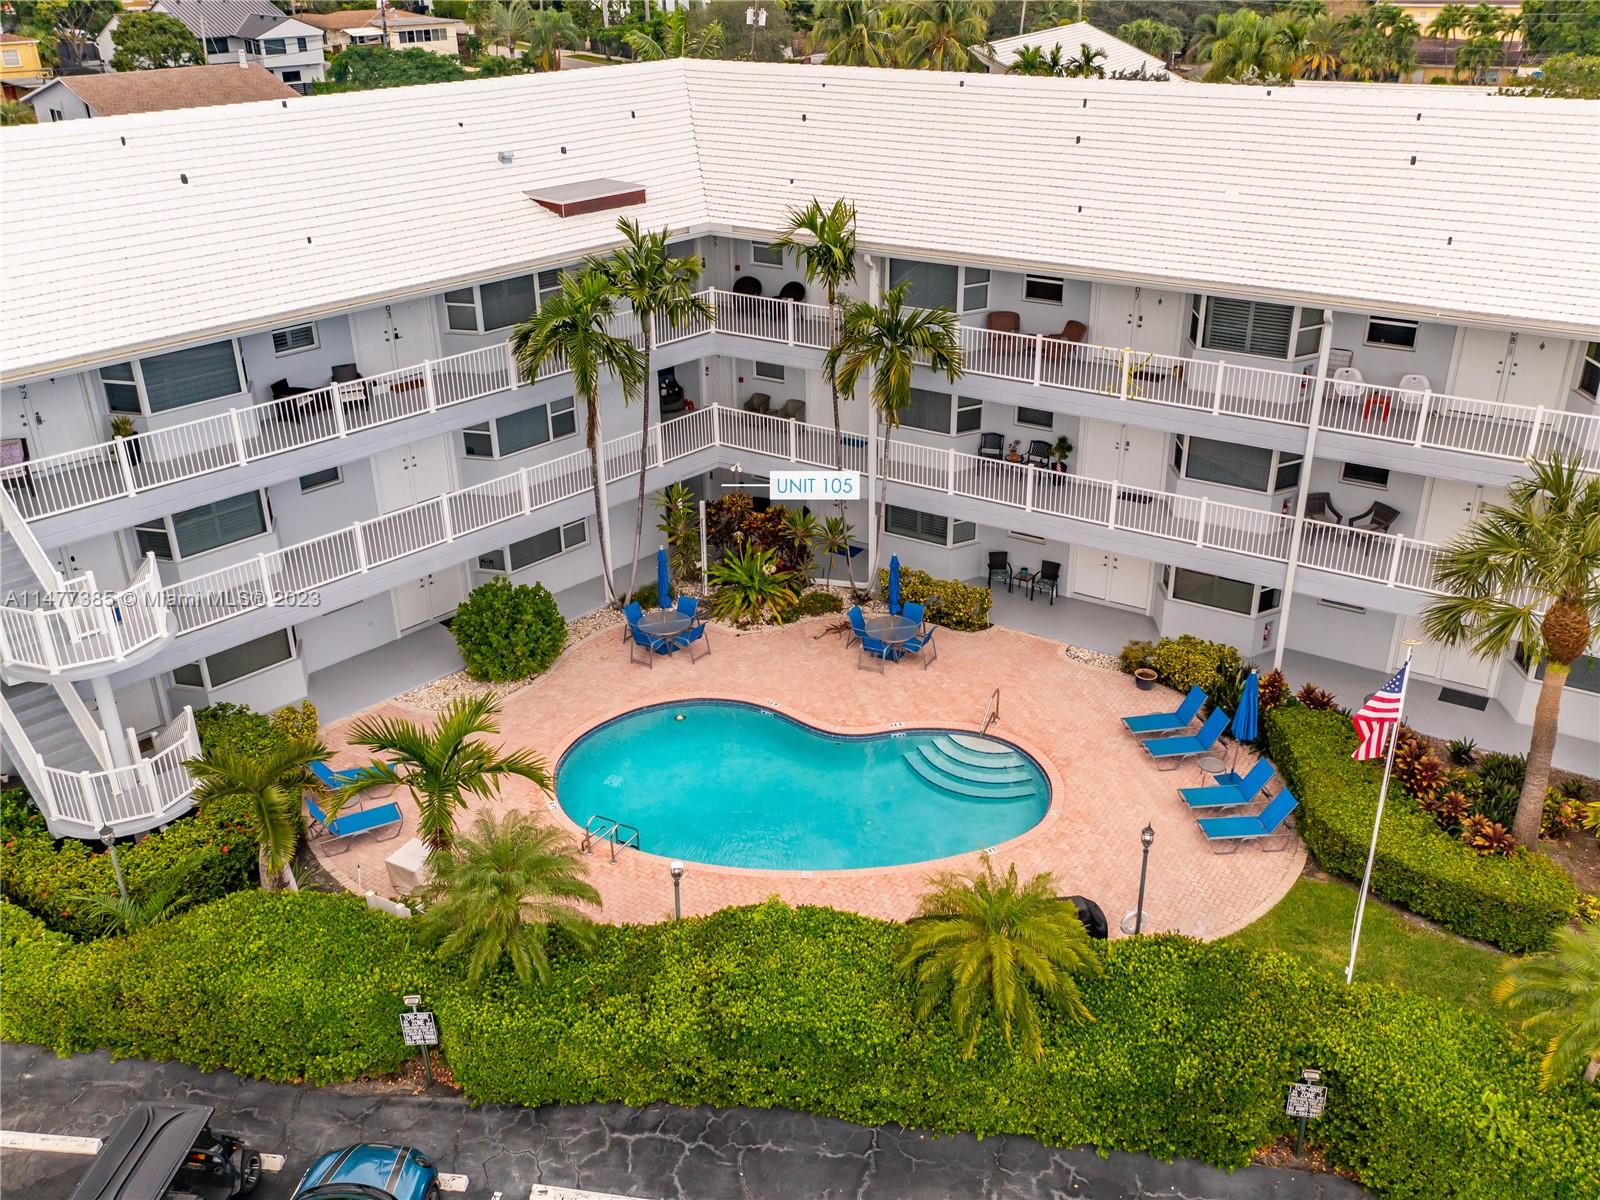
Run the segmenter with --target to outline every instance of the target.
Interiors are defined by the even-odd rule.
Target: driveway
[[[206,1102],[218,1108],[217,1127],[243,1135],[254,1148],[286,1156],[283,1172],[267,1176],[255,1195],[262,1200],[286,1200],[303,1170],[326,1149],[364,1140],[408,1142],[424,1148],[444,1170],[467,1175],[469,1198],[568,1197],[578,1188],[605,1195],[672,1200],[1054,1200],[1358,1200],[1368,1193],[1338,1178],[1254,1167],[1228,1173],[1184,1159],[1170,1165],[1129,1153],[1101,1159],[1091,1151],[1050,1149],[1020,1137],[942,1137],[892,1126],[870,1128],[789,1111],[600,1105],[530,1109],[469,1105],[453,1097],[425,1097],[270,1084],[168,1063],[111,1060],[103,1052],[61,1060],[35,1046],[0,1045],[0,1122],[6,1130],[104,1137],[136,1100]],[[6,1199],[65,1200],[89,1159],[61,1154],[4,1151],[0,1159]]]

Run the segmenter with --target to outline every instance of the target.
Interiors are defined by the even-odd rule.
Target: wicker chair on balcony
[[[738,294],[752,296],[761,296],[763,292],[762,282],[757,278],[749,275],[742,275],[733,284],[732,291]]]
[[[799,303],[804,303],[806,296],[806,288],[800,281],[789,281],[782,286],[777,295],[778,299]]]
[[[1334,505],[1328,492],[1324,492],[1308,493],[1306,504],[1305,515],[1307,519],[1335,524],[1343,524],[1345,518]]]
[[[1349,519],[1348,524],[1350,528],[1383,534],[1389,533],[1394,522],[1399,518],[1400,514],[1398,510],[1382,502],[1374,502],[1367,510]]]
[[[1016,334],[1021,332],[1021,323],[1020,314],[1014,311],[1004,310],[986,312],[985,318],[987,329],[993,332],[1008,333]]]
[[[771,415],[771,399],[770,394],[758,392],[750,395],[743,405],[744,411],[764,415]]]
[[[1052,353],[1065,353],[1069,356],[1073,351],[1075,345],[1082,342],[1087,333],[1087,324],[1077,320],[1069,320],[1058,333],[1048,333],[1043,335],[1046,341],[1056,343],[1045,348]]]
[[[978,454],[982,458],[1002,459],[1004,450],[1004,439],[1001,434],[992,432],[985,432],[980,434]]]

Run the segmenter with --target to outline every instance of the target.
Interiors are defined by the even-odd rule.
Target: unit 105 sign
[[[814,471],[776,471],[770,475],[770,495],[772,499],[821,499],[844,500],[856,499],[862,496],[859,474],[855,472],[818,470]]]

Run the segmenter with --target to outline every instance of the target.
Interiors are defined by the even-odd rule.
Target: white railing
[[[91,506],[504,391],[520,382],[506,342],[359,380],[332,384],[299,395],[240,407],[203,418],[0,469],[0,488],[12,493],[24,517],[34,519]],[[958,334],[968,374],[1078,391],[1134,402],[1207,411],[1303,427],[1309,422],[1315,379],[1307,364],[1284,370],[1072,342],[1041,334],[1015,334],[959,325]],[[1327,430],[1511,461],[1554,452],[1576,457],[1587,469],[1600,471],[1600,415],[1529,407],[1380,385],[1328,382],[1321,424]],[[655,329],[657,346],[678,343],[714,332],[778,344],[825,350],[833,341],[838,315],[825,306],[707,288],[714,316]],[[615,331],[643,344],[638,319],[626,311],[615,320]],[[555,356],[537,370],[540,381],[566,373],[565,362]]]
[[[7,664],[53,675],[102,664],[123,662],[132,655],[166,637],[170,624],[153,555],[149,555],[126,588],[110,596],[98,592],[92,572],[65,583],[62,590],[44,599],[47,603],[37,606],[0,605],[0,655]]]

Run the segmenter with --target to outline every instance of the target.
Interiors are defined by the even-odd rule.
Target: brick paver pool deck
[[[856,668],[856,652],[829,630],[838,618],[822,618],[744,633],[713,625],[708,634],[713,652],[693,664],[681,653],[648,667],[632,662],[616,630],[602,630],[568,650],[548,674],[505,700],[501,742],[535,749],[553,768],[565,749],[596,724],[641,706],[679,699],[714,698],[762,704],[829,731],[882,732],[894,722],[975,732],[992,691],[1001,690],[1001,719],[991,730],[1031,754],[1050,775],[1052,806],[1040,825],[995,849],[996,866],[1054,873],[1059,894],[1082,894],[1101,904],[1112,927],[1135,906],[1140,862],[1140,830],[1148,822],[1156,829],[1146,896],[1147,930],[1173,930],[1210,939],[1235,931],[1273,907],[1303,870],[1303,846],[1272,854],[1248,845],[1229,855],[1213,854],[1175,790],[1201,781],[1194,764],[1163,772],[1140,751],[1117,718],[1177,703],[1169,691],[1139,692],[1131,677],[1068,659],[1060,643],[1001,627],[967,634],[938,630],[939,656],[926,671],[915,662],[890,664],[884,673]],[[681,889],[687,916],[777,896],[792,904],[819,904],[897,920],[912,915],[932,873],[977,865],[977,852],[929,863],[850,871],[788,872],[689,864]],[[592,856],[589,877],[603,896],[602,920],[651,923],[672,916],[672,894],[667,858],[626,849],[612,866],[603,846]],[[314,842],[319,858],[335,877],[351,888],[393,894],[384,859],[415,833],[415,811],[406,792],[395,792],[406,823],[399,837],[381,842],[363,836],[339,851]],[[579,835],[581,829],[535,786],[514,778],[491,807],[526,809]],[[324,730],[336,767],[358,765],[364,757],[345,743],[352,716]],[[430,722],[435,715],[389,702],[366,711]],[[457,819],[464,829],[481,805]]]

